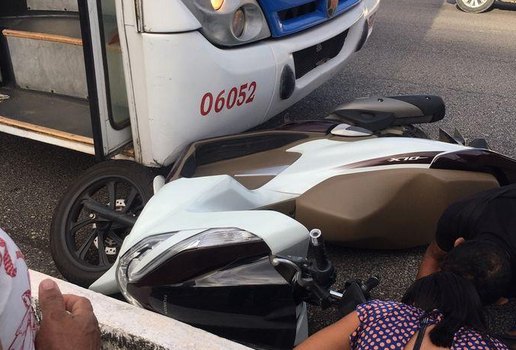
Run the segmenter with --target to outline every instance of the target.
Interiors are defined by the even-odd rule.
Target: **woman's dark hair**
[[[474,284],[480,297],[482,302],[486,305],[496,302],[499,298],[505,296],[510,285],[512,275],[509,255],[506,251],[489,241],[485,240],[471,240],[463,243],[452,249],[446,256],[441,264],[441,270],[452,272],[469,280]]]
[[[438,272],[417,280],[412,284],[406,292],[402,300],[403,303],[417,307],[428,313],[437,310],[442,313],[443,318],[429,333],[430,339],[433,344],[440,347],[451,347],[456,332],[462,327],[467,327],[472,328],[482,333],[486,332],[486,322],[483,307],[479,296],[475,288],[471,282],[462,277],[450,272]]]

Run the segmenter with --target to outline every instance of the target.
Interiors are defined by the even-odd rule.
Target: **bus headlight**
[[[256,0],[182,0],[183,2],[197,18],[202,25],[201,32],[206,38],[216,45],[223,46],[235,46],[260,40],[271,36],[271,34],[262,11]]]
[[[214,10],[219,10],[222,6],[224,2],[224,0],[211,0],[211,3]]]

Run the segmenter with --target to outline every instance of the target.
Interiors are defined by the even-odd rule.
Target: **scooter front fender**
[[[90,285],[89,289],[102,294],[106,295],[110,295],[115,294],[120,292],[116,277],[116,270],[118,266],[118,258],[117,260],[110,269],[106,272],[98,279],[94,283]]]

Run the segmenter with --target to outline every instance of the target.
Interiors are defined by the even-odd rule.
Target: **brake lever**
[[[271,263],[276,269],[285,279],[288,283],[297,283],[302,277],[303,272],[302,268],[308,268],[308,262],[305,258],[289,256],[285,257],[279,256],[274,256],[270,258]],[[289,272],[289,268],[291,269]]]
[[[288,256],[287,257],[275,256],[271,258],[271,263],[276,269],[287,281],[293,285],[297,285],[307,292],[304,300],[312,304],[319,306],[324,309],[325,309],[334,304],[334,299],[329,291],[320,286],[318,282],[312,277],[312,271],[310,262],[304,258]]]
[[[371,290],[375,288],[379,285],[380,281],[379,277],[377,276],[372,276],[365,282],[361,284],[361,288],[366,298],[366,299],[370,299],[371,295],[370,297]]]
[[[373,276],[363,283],[362,281],[358,280],[353,280],[346,282],[346,286],[342,294],[341,293],[333,292],[332,295],[337,299],[341,299],[336,302],[338,306],[338,313],[339,317],[343,317],[350,313],[354,311],[358,305],[362,304],[367,302],[371,297],[370,293],[372,289],[379,285],[380,280],[377,276]]]

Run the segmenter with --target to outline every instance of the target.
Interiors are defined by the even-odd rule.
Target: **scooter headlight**
[[[183,2],[197,18],[202,25],[202,32],[204,36],[214,44],[222,46],[235,46],[252,42],[269,37],[271,34],[262,11],[256,0],[183,0]]]
[[[128,301],[136,305],[141,306],[130,294],[128,290],[128,285],[133,284],[141,286],[168,285],[180,283],[192,278],[226,266],[236,261],[253,257],[266,256],[270,254],[270,249],[262,239],[247,231],[236,228],[216,228],[201,232],[166,249],[143,266],[138,266],[143,258],[157,245],[177,232],[150,237],[139,243],[122,256],[119,263],[117,273],[120,289]]]
[[[120,289],[125,298],[132,304],[142,307],[143,306],[127,292],[128,277],[138,262],[142,260],[144,256],[151,252],[153,248],[163,241],[171,237],[176,232],[172,232],[148,237],[143,240],[134,246],[121,257],[118,265],[117,274],[117,278]]]

